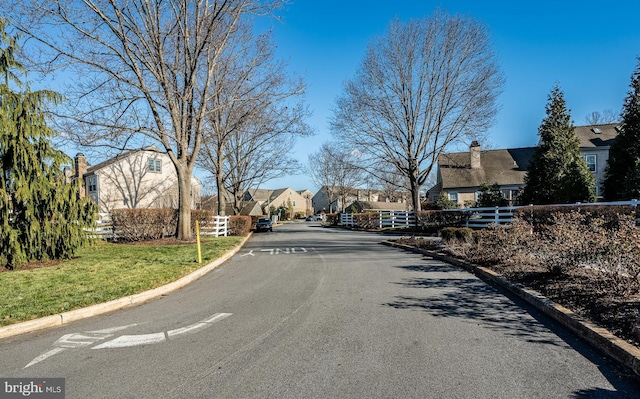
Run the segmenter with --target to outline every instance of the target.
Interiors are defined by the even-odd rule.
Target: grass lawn
[[[93,246],[80,250],[75,258],[48,266],[0,273],[0,327],[41,317],[55,314],[104,302],[158,287],[180,278],[218,258],[239,244],[244,237],[220,237],[202,242],[202,264],[197,263],[197,248],[195,243],[187,244],[179,244],[162,242],[141,244],[115,244],[96,240]]]

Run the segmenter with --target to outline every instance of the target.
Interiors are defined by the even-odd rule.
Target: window
[[[449,192],[448,195],[448,199],[452,201],[458,202],[458,193],[456,192]]]
[[[595,173],[597,170],[597,159],[596,155],[586,155],[582,157],[585,159],[588,168],[591,172]]]
[[[161,168],[161,159],[151,158],[149,159],[148,168],[149,172],[161,173],[162,169]]]
[[[96,192],[97,190],[97,176],[93,175],[94,176],[90,176],[87,180],[88,192]]]

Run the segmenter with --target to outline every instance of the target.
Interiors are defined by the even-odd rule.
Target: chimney
[[[87,171],[87,163],[85,155],[83,153],[79,153],[75,156],[74,161],[75,165],[75,177],[79,179],[82,179],[84,175]]]
[[[481,158],[480,145],[477,140],[476,142],[475,139],[471,144],[469,150],[470,148],[470,164],[472,169],[479,169],[481,166]]]
[[[85,184],[83,176],[87,171],[87,163],[85,155],[81,153],[79,153],[75,156],[74,161],[75,173],[74,177],[79,180],[80,186],[80,190],[79,194],[81,198],[86,195],[85,188]]]

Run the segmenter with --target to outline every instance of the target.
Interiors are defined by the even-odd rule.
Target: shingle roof
[[[613,124],[607,124],[587,126],[577,126],[574,131],[579,140],[581,148],[590,148],[606,146],[610,146],[619,133],[617,129],[619,126],[618,122]]]
[[[504,185],[523,184],[527,168],[536,147],[527,147],[525,148],[481,151],[480,156],[480,167],[472,169],[470,165],[470,152],[446,154],[441,155],[439,159],[439,170],[442,178],[443,188],[478,187],[483,183]]]

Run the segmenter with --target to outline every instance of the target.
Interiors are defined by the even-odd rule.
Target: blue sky
[[[548,94],[555,84],[559,84],[576,125],[585,125],[585,117],[593,111],[620,110],[629,88],[630,78],[640,55],[640,26],[637,22],[640,11],[638,0],[610,1],[539,0],[534,2],[462,0],[439,1],[423,0],[297,0],[279,12],[282,21],[260,21],[260,26],[273,29],[278,57],[288,60],[290,71],[305,77],[308,87],[306,102],[313,114],[309,121],[316,131],[316,136],[299,140],[292,154],[303,163],[307,162],[308,155],[317,151],[321,144],[331,139],[328,123],[334,101],[342,92],[342,82],[353,77],[369,43],[384,33],[390,20],[397,18],[403,21],[430,15],[438,8],[449,13],[473,17],[489,29],[498,61],[506,79],[503,94],[497,99],[501,109],[488,135],[490,148],[511,148],[533,146],[537,141],[537,129],[544,117]],[[308,188],[315,192],[317,188],[305,174],[268,182],[263,188],[291,187],[297,190]]]

